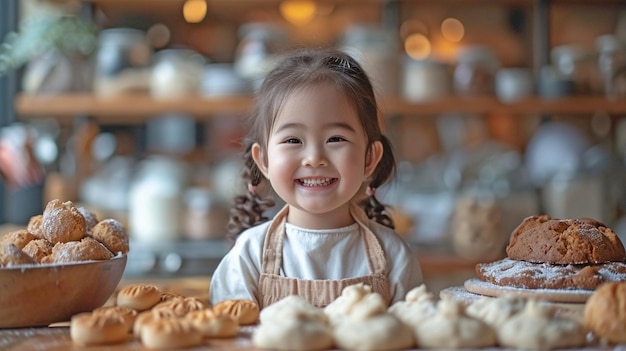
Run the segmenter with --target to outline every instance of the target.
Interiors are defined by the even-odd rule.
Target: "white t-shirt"
[[[313,230],[301,228],[286,222],[286,235],[283,243],[281,276],[310,280],[326,279],[333,280],[370,275],[364,244],[357,223],[338,229]],[[233,247],[220,263],[213,274],[210,287],[210,297],[213,304],[226,299],[248,299],[256,301],[257,292],[261,268],[262,249],[267,229],[271,220],[241,233]],[[390,285],[391,303],[404,300],[407,291],[423,283],[421,270],[415,253],[406,242],[392,229],[370,220],[370,228],[378,239],[385,254]]]

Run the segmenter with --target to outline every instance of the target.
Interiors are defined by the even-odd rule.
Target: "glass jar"
[[[464,47],[459,54],[453,76],[453,84],[455,92],[458,96],[468,97],[486,95],[493,95],[495,88],[495,75],[500,66],[499,61],[491,49],[487,47],[478,45]]]
[[[289,46],[288,36],[286,30],[278,24],[259,22],[250,22],[241,26],[238,33],[240,41],[236,49],[234,67],[237,73],[245,79],[249,80],[254,88],[259,88],[265,76],[274,66],[279,55],[283,53]]]
[[[146,90],[152,58],[152,51],[148,44],[143,31],[131,28],[110,28],[101,31],[99,37],[99,46],[96,58],[94,84],[94,93],[101,95],[117,95],[134,90]]]
[[[601,82],[601,89],[604,95],[609,98],[614,98],[626,95],[626,91],[620,88],[626,81],[626,43],[622,42],[614,35],[609,34],[600,36],[596,40],[596,46],[598,54],[597,66]]]
[[[186,165],[180,161],[162,156],[152,156],[143,161],[140,165],[135,178],[131,186],[129,197],[129,230],[131,237],[135,240],[154,243],[164,240],[174,240],[180,237],[184,229],[183,223],[184,217],[183,195],[186,187],[188,176]]]
[[[202,75],[205,63],[205,59],[198,53],[193,50],[187,49],[166,49],[155,53],[155,62],[152,70],[150,82],[150,93],[152,97],[159,99],[178,98],[198,94]]]
[[[593,68],[592,54],[580,46],[574,45],[562,45],[554,47],[551,51],[551,57],[552,63],[558,73],[565,77],[568,80],[572,82],[574,89],[574,93],[581,94],[586,94],[592,92]]]
[[[370,77],[375,92],[381,96],[396,96],[399,89],[399,68],[397,51],[399,46],[398,40],[398,36],[395,31],[390,30],[378,25],[356,24],[347,28],[341,40],[341,44],[343,49],[355,57]]]

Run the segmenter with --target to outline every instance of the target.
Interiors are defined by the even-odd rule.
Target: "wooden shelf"
[[[16,98],[15,108],[19,118],[24,119],[36,118],[46,116],[54,117],[63,123],[70,122],[77,116],[93,116],[99,119],[102,124],[130,124],[141,123],[152,117],[168,113],[187,113],[199,119],[221,114],[241,115],[247,113],[251,109],[252,98],[248,96],[233,96],[214,98],[208,98],[192,97],[183,99],[167,100],[156,100],[145,94],[134,94],[112,97],[99,97],[88,94],[44,95],[39,96],[22,94]]]
[[[206,98],[201,97],[170,100],[156,100],[147,95],[140,94],[115,97],[98,97],[88,94],[48,95],[35,96],[22,94],[17,97],[15,107],[20,118],[25,120],[47,116],[55,117],[63,123],[68,123],[78,116],[93,116],[100,119],[101,124],[130,124],[141,123],[155,116],[167,113],[186,113],[200,119],[222,114],[241,115],[248,113],[252,105],[252,98],[248,96],[237,96]],[[568,114],[591,115],[598,112],[602,112],[613,115],[626,115],[626,99],[608,100],[602,97],[570,97],[551,100],[535,98],[509,104],[503,103],[492,97],[463,98],[451,97],[423,103],[409,103],[399,98],[382,98],[381,109],[387,116],[428,116],[451,112],[472,114],[503,113],[523,115],[528,114]]]

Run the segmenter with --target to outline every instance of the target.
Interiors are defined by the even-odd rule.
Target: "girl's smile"
[[[314,188],[326,188],[335,183],[338,179],[336,178],[303,178],[299,179],[296,179],[296,182],[304,187],[313,189]]]

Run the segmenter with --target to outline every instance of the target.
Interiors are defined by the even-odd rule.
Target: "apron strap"
[[[279,275],[282,262],[282,252],[285,233],[285,225],[288,212],[288,207],[286,204],[276,215],[268,227],[264,241],[263,248],[261,269],[262,273]],[[369,271],[372,273],[386,274],[386,261],[385,256],[379,241],[368,225],[369,220],[362,209],[354,203],[350,203],[350,212],[352,216],[359,225],[360,231],[363,238],[363,243],[365,248]]]

